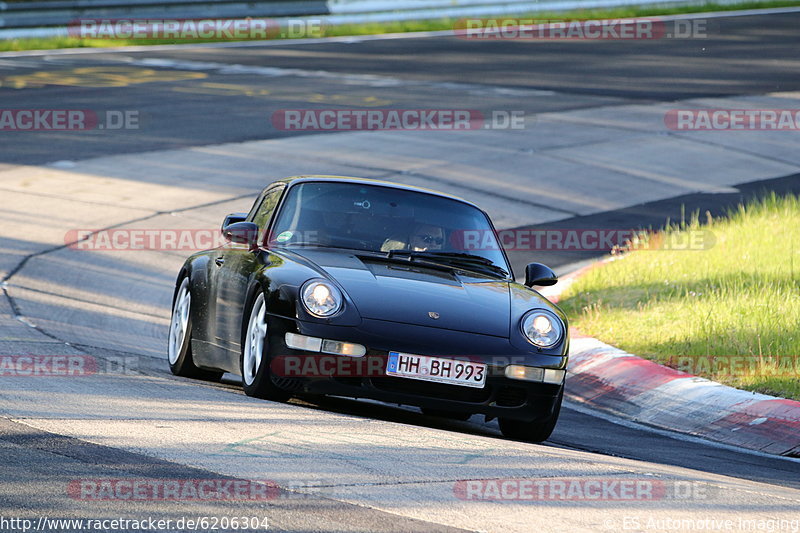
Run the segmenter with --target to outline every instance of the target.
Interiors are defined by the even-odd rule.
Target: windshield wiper
[[[397,250],[392,250],[387,253],[387,258],[402,257],[408,257],[409,260],[420,259],[449,264],[462,267],[490,273],[504,277],[508,277],[509,273],[504,269],[496,265],[492,261],[485,257],[457,252],[421,251]]]

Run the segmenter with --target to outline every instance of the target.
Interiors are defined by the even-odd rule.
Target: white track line
[[[136,58],[123,56],[114,59],[129,65],[193,71],[211,71],[224,75],[235,75],[248,74],[269,77],[282,77],[291,76],[303,78],[316,78],[336,80],[352,85],[376,87],[404,87],[408,86],[431,87],[446,90],[461,91],[484,95],[488,94],[523,97],[540,96],[550,96],[558,94],[554,91],[522,88],[518,89],[486,85],[452,82],[441,82],[405,79],[381,75],[344,73],[321,70],[315,70],[247,65],[212,62],[155,58]]]

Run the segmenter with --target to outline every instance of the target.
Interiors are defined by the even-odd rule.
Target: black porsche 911
[[[169,365],[175,375],[214,380],[229,372],[241,375],[246,395],[284,402],[294,395],[328,395],[370,399],[420,407],[425,414],[463,419],[482,413],[488,421],[497,417],[502,433],[508,437],[538,442],[548,439],[556,423],[562,402],[569,341],[565,314],[531,287],[556,284],[554,272],[538,262],[527,265],[524,285],[515,281],[506,255],[488,216],[475,205],[447,194],[385,182],[345,177],[305,176],[280,180],[265,188],[249,212],[227,215],[221,228],[228,245],[192,255],[182,266],[176,282],[168,345]]]

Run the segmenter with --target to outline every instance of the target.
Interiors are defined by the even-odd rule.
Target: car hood
[[[450,271],[428,268],[418,263],[390,262],[346,252],[314,250],[294,251],[313,263],[320,271],[340,284],[353,301],[360,315],[365,318],[413,324],[424,326],[504,337],[509,336],[510,310],[509,282],[474,275],[461,274]]]

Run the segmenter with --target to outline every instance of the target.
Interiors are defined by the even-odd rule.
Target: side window
[[[285,187],[280,187],[266,193],[263,198],[252,220],[259,228],[260,231],[263,231],[268,223],[278,203],[284,188]]]

